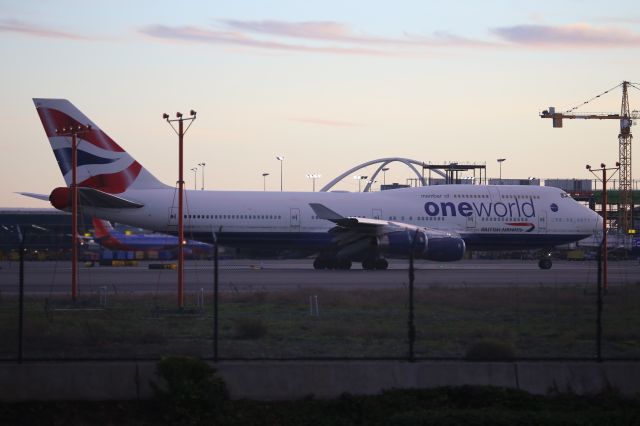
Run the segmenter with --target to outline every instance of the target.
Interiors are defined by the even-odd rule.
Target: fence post
[[[19,338],[18,347],[18,363],[21,364],[23,360],[23,339],[24,311],[24,243],[26,231],[25,229],[25,234],[22,233],[19,224],[17,228],[19,240],[19,321],[18,340]]]
[[[218,321],[218,300],[219,278],[219,273],[218,269],[219,265],[219,261],[218,257],[219,255],[217,235],[213,231],[214,253],[214,275],[213,302],[214,308],[213,317],[214,321],[213,328],[214,326],[213,335],[213,354],[214,362],[218,363],[218,330],[219,326]]]
[[[597,307],[596,330],[596,347],[597,361],[602,363],[602,355],[601,351],[602,347],[602,319],[603,301],[602,294],[603,290],[602,281],[603,274],[602,259],[602,255],[604,250],[604,239],[601,244],[597,253],[598,270],[597,289]]]
[[[409,257],[409,312],[408,327],[409,349],[408,359],[411,363],[415,361],[414,347],[415,341],[415,333],[416,335],[414,320],[414,281],[415,277],[414,268],[414,245],[418,232],[417,229],[411,241]]]

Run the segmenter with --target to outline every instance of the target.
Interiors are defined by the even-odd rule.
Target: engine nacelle
[[[444,262],[461,260],[464,256],[466,247],[463,239],[455,236],[443,235],[429,236],[428,232],[420,231],[417,232],[397,231],[385,234],[377,238],[377,248],[382,252],[392,255],[400,255],[405,256],[409,254],[409,250],[412,248],[415,257],[424,259]],[[411,240],[415,238],[413,245]]]
[[[466,248],[464,240],[459,237],[447,236],[449,237],[444,237],[432,238],[428,240],[428,247],[425,259],[445,262],[461,260],[464,256]]]
[[[50,193],[49,200],[53,207],[60,210],[66,210],[70,208],[72,203],[71,196],[71,192],[70,188],[66,187],[57,187]]]
[[[412,245],[412,239],[416,238],[413,242],[413,251],[415,256],[422,258],[425,256],[427,248],[427,243],[428,239],[426,234],[420,230],[417,233],[404,231],[396,231],[387,233],[377,238],[377,248],[382,252],[393,255],[408,255]]]

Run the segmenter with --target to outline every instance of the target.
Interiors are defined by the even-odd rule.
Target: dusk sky
[[[108,1],[0,1],[0,52],[2,59],[0,118],[4,155],[0,156],[0,207],[49,207],[48,203],[13,194],[19,190],[46,194],[64,183],[31,98],[68,98],[153,174],[169,185],[177,181],[177,137],[161,116],[195,109],[199,116],[185,137],[186,184],[193,189],[192,167],[205,161],[206,189],[262,191],[264,172],[269,173],[266,190],[279,190],[280,164],[275,156],[284,155],[284,190],[310,191],[312,184],[305,174],[320,173],[317,189],[352,166],[375,158],[397,156],[435,163],[452,162],[486,164],[488,177],[498,177],[497,157],[506,158],[501,170],[504,178],[591,178],[584,165],[614,164],[618,157],[618,121],[565,121],[564,129],[556,129],[538,113],[550,106],[566,111],[627,80],[636,84],[629,91],[631,108],[640,110],[640,6],[636,0],[611,3],[596,1],[348,1]],[[618,88],[575,111],[619,113],[622,89]],[[404,183],[410,173],[397,162],[387,174],[386,181]],[[638,149],[633,147],[633,177],[640,177]],[[349,177],[337,189],[357,191],[357,183]],[[638,141],[640,125],[632,128]]]

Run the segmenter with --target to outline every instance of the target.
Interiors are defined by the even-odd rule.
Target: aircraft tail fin
[[[110,236],[113,231],[113,228],[110,222],[105,220],[94,217],[92,220],[94,230],[94,234],[96,238],[101,239]]]
[[[154,189],[168,187],[150,173],[69,101],[65,99],[48,99],[34,98],[33,100],[45,131],[67,186],[71,186],[72,178],[71,137],[68,129],[81,127],[77,134],[78,163],[77,172],[78,186],[93,188],[111,194],[119,194],[124,192],[128,189]]]

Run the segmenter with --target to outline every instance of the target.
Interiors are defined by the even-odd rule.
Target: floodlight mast
[[[77,135],[90,132],[92,128],[91,125],[78,125],[80,124],[60,129],[56,129],[56,134],[63,136],[71,136],[72,172],[71,194],[72,214],[72,253],[71,290],[72,302],[75,304],[77,300],[78,290],[78,224],[78,202],[77,179]]]
[[[590,165],[586,165],[586,169],[593,174],[601,181],[603,186],[602,195],[602,230],[603,234],[602,247],[602,256],[603,268],[602,281],[604,290],[606,291],[608,287],[607,277],[608,275],[608,263],[607,256],[608,258],[607,235],[607,223],[608,219],[607,210],[608,201],[607,186],[608,181],[612,179],[616,172],[618,172],[620,168],[620,163],[616,161],[616,167],[611,168],[607,168],[604,163],[600,163],[600,169],[602,173],[602,177],[597,175]],[[607,176],[607,171],[614,171],[608,178]]]
[[[196,111],[190,110],[190,118],[183,118],[183,114],[179,112],[176,113],[176,119],[170,120],[168,114],[164,113],[163,117],[171,126],[178,135],[179,139],[179,153],[178,184],[179,188],[178,207],[178,309],[184,309],[184,245],[185,241],[184,236],[184,188],[183,165],[183,143],[184,135],[196,118]],[[184,121],[192,121],[186,129],[184,129]],[[178,121],[178,130],[176,131],[172,123]]]
[[[597,357],[598,363],[602,361],[601,349],[602,345],[602,316],[603,304],[602,293],[607,291],[608,263],[607,259],[608,255],[607,240],[607,206],[608,202],[607,197],[607,182],[620,170],[621,166],[617,161],[614,168],[606,168],[605,164],[601,163],[600,167],[602,174],[602,179],[593,171],[591,165],[586,165],[586,169],[593,174],[601,181],[603,186],[602,197],[602,227],[603,237],[598,257],[597,302],[597,318],[596,343]],[[610,170],[614,171],[608,179],[606,172]]]

